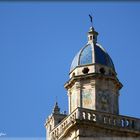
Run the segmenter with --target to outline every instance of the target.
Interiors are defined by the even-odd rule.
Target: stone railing
[[[60,137],[60,136],[62,133],[63,132],[67,130],[67,129],[73,125],[76,120],[77,118],[78,120],[78,116],[76,116],[80,113],[78,113],[79,109],[78,108],[76,109],[69,115],[65,118],[51,131],[50,135],[51,139],[55,140],[56,138]]]
[[[63,132],[67,131],[71,126],[75,124],[76,120],[89,121],[98,125],[105,125],[106,127],[121,128],[124,130],[140,131],[140,119],[124,116],[111,114],[109,113],[101,112],[93,110],[81,108],[76,108],[72,113],[62,120],[62,122],[57,125],[51,132],[51,138],[54,139],[59,138]]]
[[[119,127],[124,129],[125,127],[126,129],[139,130],[140,132],[140,119],[124,116],[111,114],[109,113],[102,112],[86,109],[82,108],[78,108],[79,112],[78,110],[79,115],[79,119],[84,120],[95,122],[98,124],[106,125],[108,126]]]

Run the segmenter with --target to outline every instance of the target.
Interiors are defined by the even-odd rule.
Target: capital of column
[[[75,82],[75,88],[78,89],[81,87],[81,86],[80,82]]]

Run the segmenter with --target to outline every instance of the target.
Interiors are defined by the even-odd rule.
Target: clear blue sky
[[[92,12],[94,15],[94,27],[99,32],[98,41],[105,48],[112,58],[115,65],[118,77],[124,86],[120,93],[120,114],[133,116],[140,118],[140,108],[139,110],[140,102],[140,3],[124,2],[79,2],[75,3],[69,2],[45,2],[47,3],[40,2],[30,3],[22,2],[18,3],[14,2],[8,3],[0,3],[0,132],[5,132],[8,137],[34,137],[45,136],[45,130],[44,126],[45,120],[52,110],[56,97],[62,110],[67,110],[68,106],[67,99],[67,94],[63,86],[68,79],[68,75],[71,63],[74,56],[87,42],[87,31],[89,30],[90,24],[88,14]]]

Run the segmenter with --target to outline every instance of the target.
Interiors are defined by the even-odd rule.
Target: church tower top
[[[86,45],[76,54],[72,62],[70,70],[70,73],[71,75],[72,71],[79,67],[82,67],[86,65],[94,65],[96,64],[105,66],[110,68],[114,74],[116,74],[115,69],[113,62],[111,58],[104,48],[98,43],[97,42],[97,38],[98,34],[93,27],[90,27],[90,29],[88,33],[88,41]]]
[[[76,54],[72,62],[69,75],[70,77],[69,81],[65,84],[65,88],[68,90],[69,102],[69,114],[73,111],[78,107],[80,107],[99,111],[116,114],[119,114],[119,106],[118,101],[119,95],[119,91],[122,87],[122,85],[119,81],[117,77],[117,74],[112,60],[108,53],[105,50],[97,41],[98,32],[96,32],[92,25],[88,33],[88,41],[86,45]],[[91,21],[92,24],[92,17],[90,17]]]

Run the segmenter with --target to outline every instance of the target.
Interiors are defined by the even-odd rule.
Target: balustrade
[[[132,130],[136,130],[140,131],[140,119],[133,118],[125,116],[111,114],[103,112],[81,108],[77,108],[61,122],[53,129],[51,133],[52,137],[59,137],[62,132],[63,132],[69,127],[73,125],[76,120],[90,121],[101,125],[111,126],[113,127],[127,129]]]

